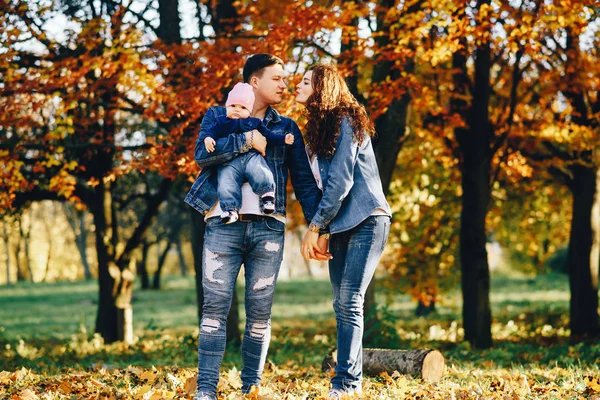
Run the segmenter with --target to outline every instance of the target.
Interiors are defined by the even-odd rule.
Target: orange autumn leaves
[[[471,398],[482,397],[493,399],[533,397],[538,399],[567,398],[593,399],[600,396],[600,378],[596,375],[575,373],[570,370],[557,367],[550,369],[531,368],[526,371],[498,368],[463,369],[452,364],[445,373],[445,378],[436,386],[395,373],[383,373],[378,377],[366,378],[360,399],[396,399],[407,398],[424,399]],[[193,368],[141,368],[131,366],[127,368],[108,370],[102,368],[89,372],[75,370],[52,376],[37,374],[24,368],[14,372],[0,371],[0,394],[14,400],[37,400],[57,398],[141,399],[145,400],[192,399],[196,389],[195,374]],[[311,368],[292,368],[288,365],[267,372],[260,390],[256,388],[243,398],[240,394],[240,373],[234,368],[222,372],[218,389],[220,398],[231,400],[297,400],[309,398],[317,400],[326,400],[330,380],[322,373]]]

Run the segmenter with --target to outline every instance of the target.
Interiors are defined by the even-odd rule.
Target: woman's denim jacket
[[[289,171],[296,198],[300,201],[306,221],[310,221],[314,215],[316,208],[321,198],[321,193],[316,184],[306,155],[304,141],[298,127],[294,121],[289,118],[282,116],[274,109],[269,107],[263,120],[266,127],[276,134],[284,135],[291,132],[294,136],[294,144],[286,146],[278,145],[271,143],[267,143],[265,159],[274,176],[276,187],[276,214],[286,215],[286,189]],[[214,124],[214,119],[227,114],[224,107],[211,107],[203,118],[195,148],[194,157],[197,163],[202,169],[185,198],[185,202],[202,214],[206,214],[218,200],[217,191],[217,167],[252,149],[247,145],[244,133],[233,133],[216,141],[215,150],[210,153],[206,151],[202,138],[205,130]]]
[[[340,133],[337,139],[334,155],[329,157],[318,155],[319,171],[322,179],[323,195],[311,223],[323,228],[328,226],[331,233],[339,233],[355,227],[368,217],[378,208],[383,210],[391,217],[390,207],[385,198],[370,137],[366,136],[360,148],[353,138],[354,134],[353,129],[348,118],[343,118],[340,127]]]

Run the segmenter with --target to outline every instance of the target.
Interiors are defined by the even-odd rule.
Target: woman
[[[371,139],[374,134],[374,127],[362,105],[357,102],[339,73],[333,66],[318,64],[307,71],[298,87],[296,100],[305,106],[307,119],[306,132],[307,151],[313,172],[323,195],[317,211],[302,242],[301,251],[305,259],[321,257],[327,250],[327,239],[330,234],[329,248],[330,254],[329,268],[337,326],[337,336],[338,358],[329,399],[339,399],[345,394],[362,393],[362,367],[363,306],[365,292],[373,276],[388,237],[391,220],[391,211],[384,195],[374,154]]]

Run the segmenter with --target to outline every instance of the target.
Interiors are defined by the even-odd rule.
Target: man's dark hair
[[[261,78],[264,68],[268,67],[272,65],[278,64],[284,67],[284,63],[280,58],[270,54],[266,53],[251,55],[246,61],[243,68],[243,79],[245,83],[249,83],[250,78],[255,75]]]

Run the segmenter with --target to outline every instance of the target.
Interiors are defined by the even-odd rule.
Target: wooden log
[[[415,378],[420,378],[428,382],[436,382],[440,380],[443,374],[445,362],[443,355],[438,350],[430,349],[406,350],[374,349],[366,348],[363,351],[363,373],[367,375],[376,376],[383,372],[386,372],[391,375],[396,370],[399,374],[409,375]],[[322,365],[322,370],[327,371],[336,366],[337,350],[332,350],[324,359]]]

